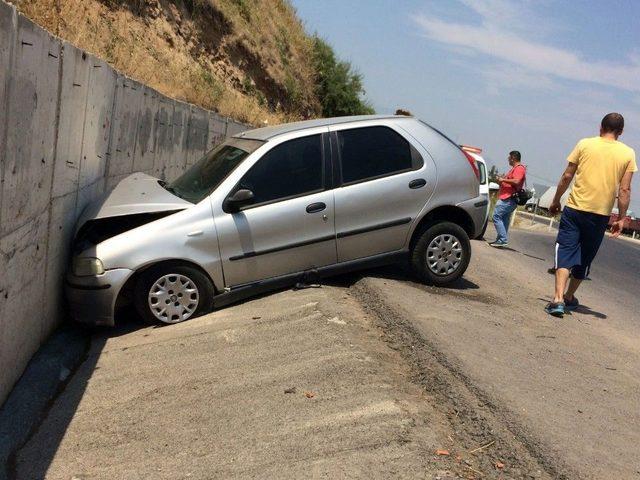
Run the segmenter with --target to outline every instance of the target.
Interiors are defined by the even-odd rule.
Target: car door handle
[[[412,180],[409,184],[409,188],[412,189],[417,189],[422,187],[426,185],[426,180],[421,178],[419,179]]]
[[[313,203],[307,206],[306,208],[306,212],[309,213],[314,213],[322,211],[326,209],[326,204],[322,202],[316,202],[318,203]]]

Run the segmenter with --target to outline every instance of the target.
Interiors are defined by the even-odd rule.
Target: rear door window
[[[405,138],[390,128],[381,126],[341,130],[337,131],[338,146],[340,154],[342,184],[350,184],[391,175],[416,169],[422,167],[422,159],[420,155]]]
[[[268,203],[313,193],[323,189],[323,161],[321,135],[312,135],[285,142],[268,151],[245,175],[240,182],[239,187],[251,190],[254,195],[254,205]]]

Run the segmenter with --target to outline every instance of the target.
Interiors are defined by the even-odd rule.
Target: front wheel
[[[411,265],[417,276],[425,283],[438,286],[443,286],[451,283],[460,278],[467,269],[471,255],[471,247],[468,235],[459,225],[449,222],[443,222],[432,225],[420,234],[411,252]]]
[[[136,284],[134,302],[138,312],[146,322],[169,324],[179,323],[211,311],[213,307],[214,286],[208,277],[199,270],[191,266],[175,263],[177,264],[163,264],[150,268],[142,273]]]

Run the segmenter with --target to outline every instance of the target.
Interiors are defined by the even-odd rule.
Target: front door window
[[[322,191],[323,187],[323,165],[321,135],[313,135],[288,141],[275,147],[264,155],[247,173],[239,183],[239,188],[251,190],[254,195],[254,203],[248,208]]]

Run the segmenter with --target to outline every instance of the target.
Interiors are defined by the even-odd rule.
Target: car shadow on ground
[[[320,288],[324,285],[346,288],[350,287],[363,278],[369,277],[400,281],[424,288],[448,290],[476,290],[480,288],[477,284],[463,277],[444,287],[438,287],[426,285],[418,280],[412,272],[409,266],[404,263],[386,266],[352,272],[322,279],[307,278],[305,283],[301,278],[299,282],[290,286],[255,294],[239,300],[224,307],[214,308],[214,312],[221,309],[228,308],[270,296],[291,289]],[[110,337],[117,337],[145,327],[160,328],[170,327],[170,324],[149,324],[143,321],[132,305],[117,310],[115,318],[116,326],[102,329],[96,329],[96,334],[101,334]]]
[[[126,335],[142,328],[153,326],[154,327],[157,325],[151,325],[145,322],[135,309],[133,305],[119,308],[115,313],[115,327],[107,327],[104,329],[96,330],[96,334],[100,334],[105,335],[110,338]]]
[[[404,264],[397,264],[358,271],[325,279],[322,283],[330,286],[349,287],[355,284],[361,279],[365,277],[369,277],[400,281],[422,287],[447,290],[475,290],[481,288],[477,284],[463,277],[446,286],[442,287],[429,286],[419,281],[413,273],[408,265]]]

